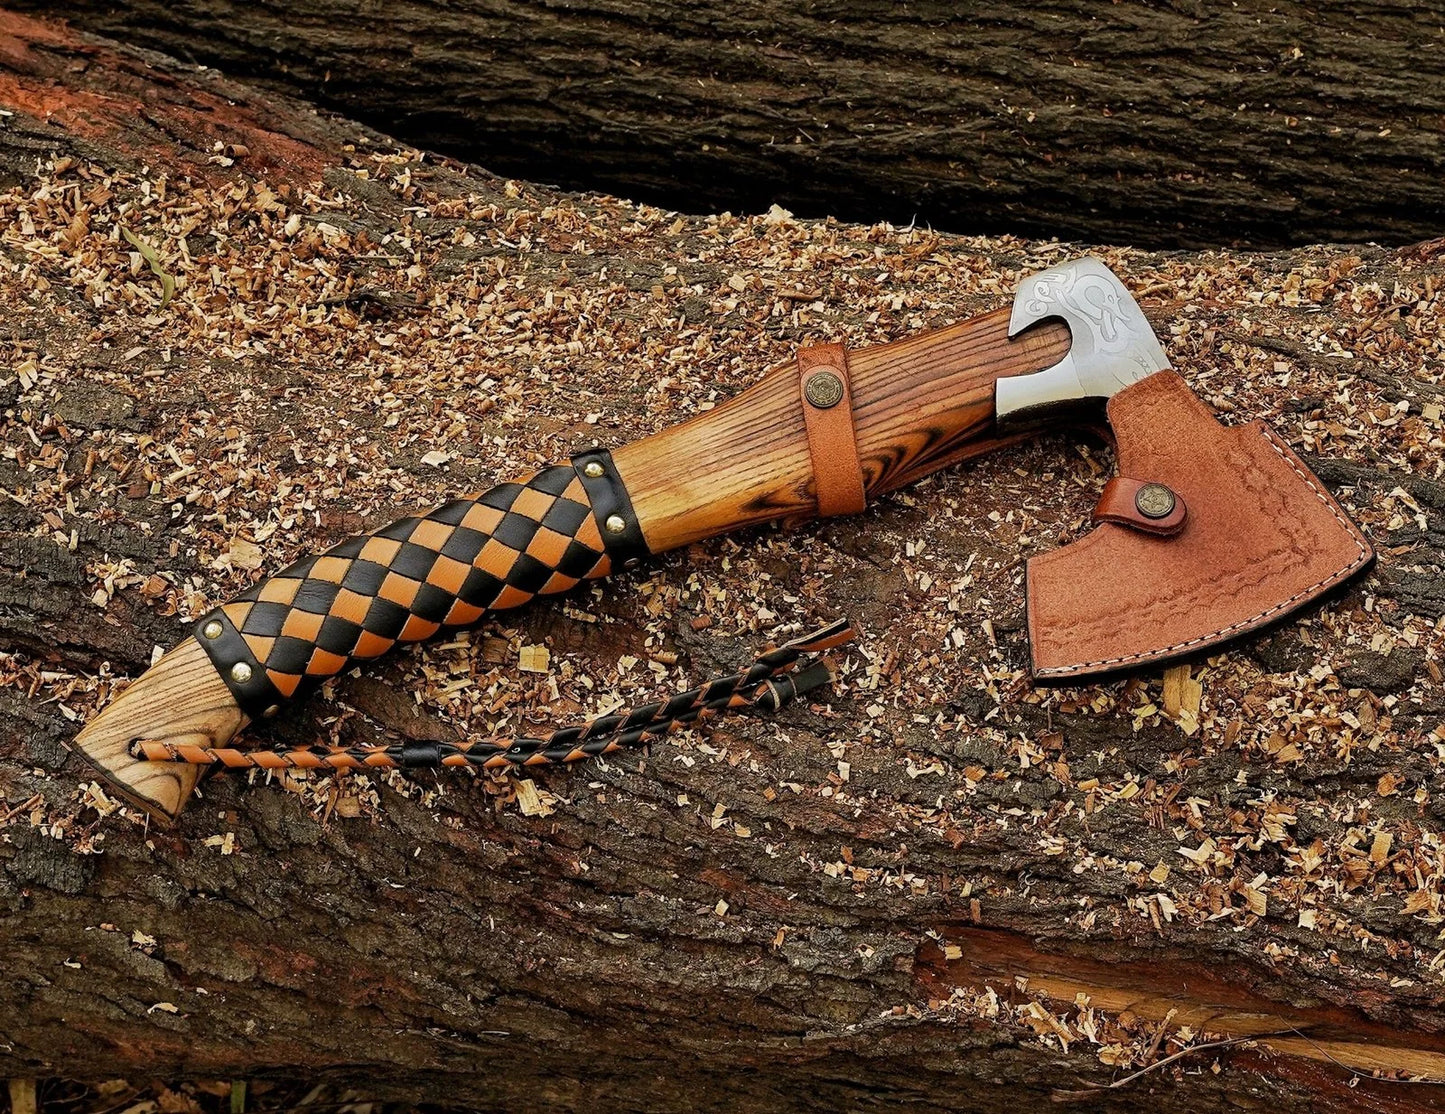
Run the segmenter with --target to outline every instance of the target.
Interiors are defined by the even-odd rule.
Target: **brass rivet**
[[[269,718],[274,717],[279,711],[279,706],[273,704],[265,709],[263,713],[264,717]]]
[[[614,514],[609,516],[605,521],[605,527],[608,532],[615,534],[622,533],[626,528],[626,521],[619,515]]]
[[[252,668],[246,662],[238,662],[231,667],[230,674],[231,678],[237,683],[244,684],[250,681],[253,675]]]
[[[1177,503],[1176,496],[1170,488],[1160,483],[1147,483],[1137,490],[1135,500],[1136,508],[1144,517],[1152,519],[1163,519],[1173,513]]]
[[[584,467],[584,473],[587,477],[596,478],[602,477],[605,471],[601,463],[594,461],[590,461]]]
[[[213,619],[205,624],[202,630],[202,634],[208,639],[214,640],[222,635],[223,631],[223,626],[219,620]]]
[[[839,376],[829,371],[819,371],[810,376],[805,382],[804,393],[809,403],[820,409],[829,409],[842,400],[844,392],[843,383]]]

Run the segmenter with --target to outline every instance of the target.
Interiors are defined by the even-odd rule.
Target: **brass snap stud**
[[[203,626],[202,633],[207,639],[212,640],[219,638],[223,631],[223,627],[219,620],[212,619]]]
[[[1174,492],[1164,484],[1156,483],[1147,483],[1140,487],[1136,493],[1135,504],[1140,514],[1149,519],[1160,519],[1168,517],[1175,509],[1177,502]]]
[[[250,681],[253,675],[253,671],[249,664],[242,662],[238,662],[230,669],[230,675],[236,683],[244,684]]]
[[[600,478],[604,473],[604,469],[602,464],[594,460],[585,464],[583,470],[585,475],[590,478]]]
[[[839,376],[829,371],[820,371],[813,374],[805,381],[804,390],[805,397],[810,404],[820,409],[829,409],[842,400],[844,393],[843,382]]]
[[[605,521],[605,527],[608,532],[614,534],[622,533],[626,527],[626,521],[619,515],[614,514],[608,517]]]

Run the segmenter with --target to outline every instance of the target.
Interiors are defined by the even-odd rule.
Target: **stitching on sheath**
[[[1355,524],[1345,517],[1335,501],[1317,484],[1313,475],[1299,465],[1273,430],[1261,425],[1261,430],[1270,446],[1310,488],[1354,541],[1359,551],[1359,556],[1345,568],[1303,589],[1287,599],[1253,616],[1212,632],[1156,650],[1080,663],[1072,666],[1038,670],[1037,676],[1068,676],[1102,666],[1122,666],[1158,657],[1207,643],[1252,626],[1287,610],[1300,601],[1348,577],[1368,562],[1372,553]]]

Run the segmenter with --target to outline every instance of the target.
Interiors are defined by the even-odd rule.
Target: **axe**
[[[636,565],[650,555],[747,526],[856,513],[874,498],[947,466],[1106,410],[1119,468],[1099,499],[1088,536],[1027,562],[1027,624],[1033,676],[1046,684],[1090,679],[1198,653],[1297,610],[1366,567],[1374,555],[1363,535],[1289,447],[1261,422],[1226,429],[1173,371],[1142,312],[1118,277],[1096,258],[1080,258],[1023,279],[1012,305],[936,331],[850,352],[837,343],[810,347],[725,404],[614,451],[594,447],[527,477],[440,506],[305,558],[201,616],[188,636],[96,715],[77,736],[77,749],[122,795],[165,822],[175,818],[194,786],[200,765],[146,759],[214,755],[251,721],[268,717],[327,678],[386,650]],[[848,636],[844,624],[761,656],[749,671],[624,717],[635,740],[653,737],[700,711],[752,703],[774,708],[788,696],[771,678]],[[564,731],[546,754],[565,759],[603,752],[615,744],[590,726]],[[542,760],[541,743],[521,757],[497,761]],[[389,764],[372,751],[350,764]],[[339,756],[309,765],[344,766]],[[818,684],[817,664],[802,672]]]

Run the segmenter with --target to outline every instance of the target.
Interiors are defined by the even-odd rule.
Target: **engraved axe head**
[[[1072,342],[1070,351],[1058,364],[1034,374],[999,380],[996,390],[997,415],[1001,420],[1051,406],[1090,399],[1106,400],[1129,385],[1170,366],[1146,318],[1122,282],[1102,261],[1092,257],[1081,257],[1024,279],[1017,290],[1009,327],[1010,337],[1045,319],[1060,318],[1069,326]]]
[[[1172,370],[1146,319],[1117,276],[1097,259],[1083,257],[1027,278],[1019,286],[1010,324],[1010,336],[1044,319],[1061,318],[1071,330],[1072,348],[1065,358],[1041,372],[998,380],[995,401],[999,420],[1033,415],[1083,400],[1106,400],[1120,473],[1107,485],[1094,514],[1095,528],[1082,539],[1027,562],[1027,613],[1033,675],[1043,683],[1066,683],[1190,656],[1281,619],[1367,567],[1374,554],[1368,542],[1323,485],[1277,435],[1260,421],[1226,429]]]

